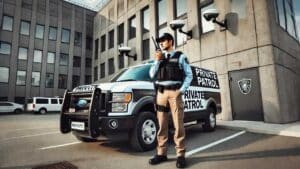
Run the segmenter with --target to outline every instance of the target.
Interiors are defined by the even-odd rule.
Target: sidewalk
[[[285,136],[298,137],[300,138],[300,121],[287,124],[274,124],[261,122],[255,121],[243,121],[239,120],[229,121],[217,120],[217,125],[223,128],[234,129],[247,130],[245,131],[256,133],[269,134]]]

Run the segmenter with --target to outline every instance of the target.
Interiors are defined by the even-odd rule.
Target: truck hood
[[[142,81],[128,81],[126,82],[119,82],[105,83],[97,84],[97,88],[100,88],[102,90],[110,90],[112,92],[132,92],[132,89],[154,89],[153,84],[152,82]]]

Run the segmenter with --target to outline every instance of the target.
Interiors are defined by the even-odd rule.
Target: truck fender
[[[134,107],[132,113],[132,115],[136,116],[144,107],[145,109],[145,106],[153,105],[153,107],[149,107],[154,110],[155,110],[154,107],[154,97],[152,96],[146,96],[144,97],[143,97],[137,101],[136,105]],[[152,110],[147,110],[150,111]]]

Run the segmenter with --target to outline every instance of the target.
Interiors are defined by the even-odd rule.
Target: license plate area
[[[71,124],[71,129],[83,131],[85,130],[85,126],[84,122],[76,122],[72,121]]]

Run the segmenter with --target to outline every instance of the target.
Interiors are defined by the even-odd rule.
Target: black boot
[[[168,159],[166,155],[155,155],[154,157],[149,160],[149,164],[153,165],[158,164],[162,162],[169,160]]]
[[[186,166],[186,161],[184,156],[181,156],[177,158],[176,167],[179,168],[185,168]]]

